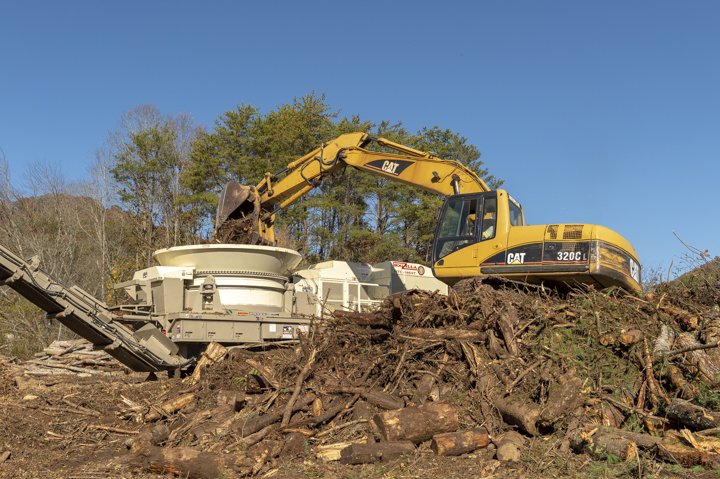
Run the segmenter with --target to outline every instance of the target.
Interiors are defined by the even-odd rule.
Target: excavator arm
[[[273,244],[275,239],[273,228],[276,212],[289,206],[320,184],[323,177],[333,174],[345,166],[349,166],[443,195],[486,192],[491,189],[476,173],[457,161],[442,159],[432,154],[411,148],[383,138],[375,138],[365,133],[359,132],[341,135],[300,158],[288,164],[284,170],[275,174],[268,173],[256,186],[245,186],[233,181],[227,184],[221,196],[217,214],[215,238],[221,242],[234,242],[256,244]],[[379,151],[366,149],[371,143],[390,151]]]

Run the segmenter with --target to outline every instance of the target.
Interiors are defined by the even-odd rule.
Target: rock
[[[503,462],[515,462],[519,461],[521,457],[520,450],[518,446],[510,442],[505,442],[498,446],[496,452],[496,459]]]
[[[524,446],[526,442],[526,438],[516,431],[508,431],[497,436],[493,441],[497,448],[495,456],[499,460],[505,462],[515,462],[519,461],[521,456],[520,452],[520,448]]]

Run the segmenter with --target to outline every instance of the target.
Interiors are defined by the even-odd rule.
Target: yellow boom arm
[[[233,222],[241,221],[244,226],[244,242],[273,244],[275,239],[273,228],[276,212],[289,206],[319,184],[323,177],[334,173],[346,165],[443,195],[491,191],[489,187],[476,173],[457,161],[441,159],[429,153],[421,151],[381,138],[374,138],[365,133],[358,132],[341,135],[300,158],[288,164],[286,168],[277,174],[266,173],[264,178],[254,187],[246,187],[234,182],[229,183],[222,195],[216,220],[216,237],[222,237],[223,230],[239,230]],[[386,152],[369,150],[365,148],[370,142],[394,152]]]

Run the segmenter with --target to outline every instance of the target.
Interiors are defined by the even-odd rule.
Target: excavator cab
[[[486,252],[491,252],[500,248],[506,237],[499,233],[499,226],[504,223],[499,220],[497,191],[454,195],[447,198],[441,211],[434,241],[432,262],[439,278],[451,284],[462,278],[479,276],[478,258]]]
[[[640,292],[640,267],[636,252],[625,238],[606,227],[589,224],[524,225],[523,207],[503,189],[481,193],[458,194],[447,197],[439,217],[433,249],[433,270],[436,277],[451,285],[462,279],[477,276],[495,275],[527,282],[566,285],[587,284],[602,288],[617,286],[629,291]]]

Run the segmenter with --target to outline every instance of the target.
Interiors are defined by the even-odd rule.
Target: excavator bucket
[[[226,184],[220,196],[216,214],[214,240],[220,243],[235,244],[258,244],[260,240],[259,225],[260,202],[254,186],[242,185],[233,180]]]

